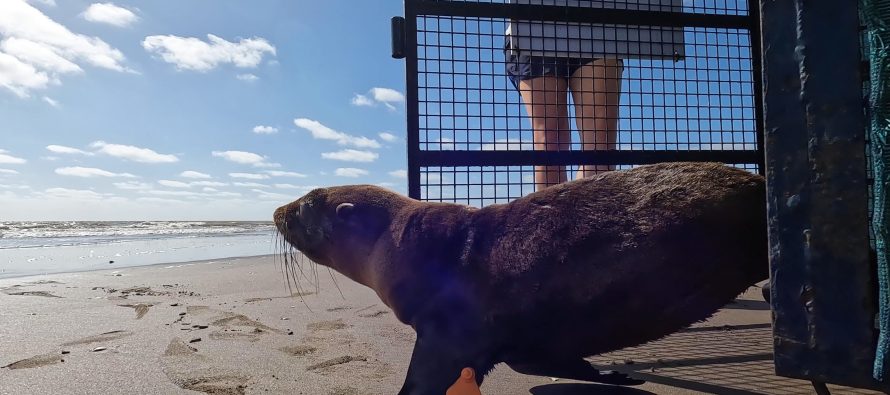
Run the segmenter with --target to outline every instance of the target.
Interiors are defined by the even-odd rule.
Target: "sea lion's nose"
[[[288,206],[283,206],[278,208],[275,212],[273,216],[274,222],[278,230],[283,234],[287,233],[287,229],[291,226],[294,221],[293,217],[292,210],[288,210]]]

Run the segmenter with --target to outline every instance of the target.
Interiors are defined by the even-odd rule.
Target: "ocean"
[[[273,254],[274,225],[270,222],[226,221],[42,221],[0,222],[0,278],[5,278],[29,275],[119,268],[145,265]]]

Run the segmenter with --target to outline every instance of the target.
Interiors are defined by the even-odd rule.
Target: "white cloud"
[[[43,100],[47,103],[53,107],[58,108],[59,106],[59,102],[47,96],[43,96]]]
[[[64,56],[57,50],[50,46],[40,42],[14,37],[9,37],[0,42],[0,50],[20,60],[25,63],[54,74],[80,74],[84,70],[78,65]]]
[[[135,200],[140,202],[151,203],[167,204],[174,205],[180,205],[187,204],[183,200],[171,199],[152,197],[140,197]]]
[[[0,175],[15,175],[19,174],[19,172],[15,170],[7,169],[0,169]]]
[[[208,174],[207,174],[195,171],[189,170],[188,171],[184,171],[180,173],[180,177],[186,178],[197,179],[208,179],[213,178]]]
[[[349,145],[361,148],[380,148],[380,144],[375,140],[360,136],[354,136],[334,130],[324,125],[317,121],[305,118],[299,118],[294,120],[295,125],[310,132],[313,138],[336,141],[339,145]]]
[[[50,81],[49,77],[46,73],[39,71],[34,67],[10,55],[0,52],[0,86],[9,90],[19,97],[24,98],[29,97],[29,90],[42,89],[46,88]],[[3,42],[0,42],[1,47]]]
[[[352,99],[350,103],[356,106],[372,106],[376,103],[373,100],[364,95],[356,93]]]
[[[174,155],[170,154],[160,154],[150,149],[127,145],[113,144],[107,143],[103,141],[96,141],[89,145],[92,147],[97,148],[99,153],[103,153],[115,157],[127,160],[143,163],[167,163],[178,162],[179,159]]]
[[[269,177],[270,176],[264,174],[248,173],[229,173],[229,176],[233,178],[250,179],[255,180],[268,179]]]
[[[280,183],[276,184],[273,184],[274,187],[280,189],[294,189],[299,190],[305,193],[318,188],[318,186],[310,185],[296,185],[284,183]]]
[[[374,106],[377,104],[382,104],[391,110],[396,110],[395,104],[405,103],[405,96],[400,92],[396,90],[388,88],[375,87],[370,89],[366,95],[360,94],[355,94],[351,101],[352,104],[358,106]]]
[[[393,177],[397,178],[406,179],[407,177],[407,170],[401,169],[402,170],[397,170],[389,172],[388,174]]]
[[[362,169],[354,168],[337,168],[335,171],[335,175],[343,177],[347,177],[356,178],[362,176],[369,175],[368,171]]]
[[[176,190],[153,190],[142,192],[148,194],[160,196],[172,196],[193,199],[201,199],[199,198],[209,199],[223,197],[238,197],[242,195],[240,193],[219,191],[213,188],[204,188],[203,192],[199,192]]]
[[[19,97],[28,97],[33,90],[42,90],[53,84],[61,84],[61,75],[84,72],[79,63],[121,72],[133,72],[122,64],[126,60],[123,54],[99,38],[73,33],[66,27],[58,23],[24,0],[4,0],[0,14],[0,86],[9,90]]]
[[[89,156],[95,155],[93,153],[70,147],[59,145],[49,145],[45,147],[48,151],[59,154],[75,154]]]
[[[8,151],[0,149],[0,164],[23,164],[27,162],[27,160],[22,158],[17,157],[10,155]]]
[[[524,142],[519,139],[511,139],[498,139],[492,143],[483,144],[480,150],[487,151],[509,151],[530,150],[534,150],[533,145],[529,142]],[[452,143],[450,149],[453,149],[454,145]],[[446,146],[443,144],[442,149]]]
[[[288,171],[269,170],[264,172],[267,174],[277,177],[290,177],[303,178],[307,177],[307,175],[300,173]]]
[[[43,191],[46,197],[67,199],[80,200],[100,200],[107,197],[111,197],[113,195],[105,195],[89,190],[82,190],[63,188],[50,188]]]
[[[344,149],[344,150],[333,152],[322,153],[321,156],[326,159],[355,162],[372,162],[378,158],[379,154],[369,151],[365,151],[350,149]]]
[[[273,134],[278,132],[278,128],[270,126],[259,125],[257,126],[256,126],[252,129],[253,133],[260,134]]]
[[[185,191],[181,191],[159,190],[150,190],[145,193],[156,195],[167,196],[195,197],[202,195],[197,192]]]
[[[96,168],[78,167],[64,167],[55,169],[55,173],[60,175],[82,177],[86,178],[99,177],[112,177],[131,178],[135,178],[135,175],[128,173],[115,173]]]
[[[128,9],[117,6],[112,3],[92,3],[81,15],[82,18],[90,22],[103,23],[119,27],[125,27],[139,20],[139,17],[134,13]]]
[[[194,186],[215,187],[227,186],[228,184],[229,183],[214,181],[194,181],[196,182],[191,182],[190,185]]]
[[[292,200],[293,196],[282,194],[277,193],[273,193],[261,190],[256,189],[252,189],[253,192],[257,193],[257,196],[261,199],[267,200],[286,201]]]
[[[142,43],[143,48],[147,51],[158,55],[166,62],[175,65],[177,69],[205,72],[213,69],[222,64],[230,63],[239,68],[252,68],[257,66],[262,60],[266,53],[276,55],[276,48],[262,38],[241,39],[237,44],[211,34],[207,34],[208,42],[194,37],[182,37],[171,35],[158,35],[146,37]]]
[[[387,132],[382,132],[377,135],[381,138],[381,139],[387,142],[394,142],[398,140],[397,136],[391,133]]]
[[[160,180],[159,179],[158,184],[169,187],[178,188],[189,188],[191,184],[185,182],[169,180]]]
[[[255,81],[259,79],[259,77],[253,74],[249,73],[244,73],[246,74],[240,74],[236,75],[237,79],[242,81],[251,82]]]
[[[210,187],[205,187],[201,190],[204,192],[218,192],[218,190],[214,188]]]
[[[152,189],[151,185],[147,183],[132,181],[128,181],[124,182],[117,182],[112,184],[119,189],[128,190],[147,190]]]
[[[397,103],[405,101],[405,96],[401,92],[388,88],[373,87],[370,92],[374,99],[381,102],[390,103]]]
[[[268,185],[252,182],[235,182],[231,185],[240,187],[261,188],[266,188],[270,187]]]
[[[54,7],[56,6],[55,0],[30,0],[30,2],[34,2],[42,4],[47,6]]]
[[[436,141],[432,141],[428,144],[430,144],[430,150],[454,150],[455,148],[454,140],[450,138],[444,137]]]
[[[220,157],[224,159],[235,163],[251,165],[255,167],[263,167],[267,168],[274,167],[280,167],[280,164],[267,162],[265,157],[251,152],[241,151],[236,151],[213,151],[211,156]]]

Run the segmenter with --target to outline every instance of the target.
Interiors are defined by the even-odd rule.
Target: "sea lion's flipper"
[[[581,358],[576,359],[555,361],[549,361],[526,363],[507,363],[511,368],[520,373],[529,375],[546,376],[600,383],[616,385],[630,386],[643,384],[645,381],[634,379],[623,373],[612,371],[600,371],[595,368],[588,362]]]
[[[471,367],[477,372],[488,372],[493,366],[480,366],[473,355],[479,355],[470,349],[462,347],[461,342],[451,342],[427,335],[422,337],[419,333],[414,349],[404,385],[398,395],[443,395],[461,374],[464,367]],[[478,384],[482,383],[483,374],[477,374],[475,378]]]
[[[481,321],[475,311],[456,290],[453,288],[440,293],[426,303],[425,309],[415,316],[414,324],[417,336],[406,379],[399,395],[443,395],[461,374],[464,368],[473,368],[476,382],[481,385],[485,374],[493,368],[490,349],[492,341],[478,325]]]

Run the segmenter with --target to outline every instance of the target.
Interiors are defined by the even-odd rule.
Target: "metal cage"
[[[758,8],[744,0],[625,0],[586,2],[571,0],[473,0],[459,1],[405,0],[405,18],[394,20],[394,56],[406,58],[408,177],[408,195],[415,199],[458,202],[477,206],[506,202],[536,190],[536,172],[565,167],[565,179],[576,178],[580,166],[608,166],[614,168],[669,161],[719,161],[755,171],[763,170],[762,121]],[[541,117],[531,117],[532,100],[523,101],[520,91],[508,74],[516,58],[512,47],[525,40],[525,54],[586,59],[598,57],[621,59],[620,92],[609,141],[582,141],[590,128],[579,122],[597,103],[582,107],[583,89],[572,89],[566,100],[568,124],[562,139],[555,148],[535,137],[535,124]],[[555,34],[567,35],[563,48]]]

